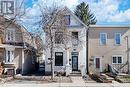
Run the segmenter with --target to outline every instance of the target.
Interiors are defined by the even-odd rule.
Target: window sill
[[[107,44],[101,44],[98,46],[107,46]]]
[[[6,63],[8,62],[4,63],[4,64],[9,65],[14,65],[14,63],[8,63],[10,62]]]
[[[11,42],[17,42],[14,40],[6,40],[6,42],[10,43]]]
[[[62,65],[54,65],[57,67],[64,66]]]
[[[124,63],[113,63],[111,64],[116,65],[122,64]]]
[[[114,44],[114,46],[121,46],[121,44]]]

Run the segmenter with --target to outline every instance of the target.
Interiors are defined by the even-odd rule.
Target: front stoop
[[[87,83],[96,83],[96,81],[95,80],[91,80],[93,79],[88,75],[85,76],[87,77],[83,77],[83,78],[86,84]]]
[[[70,76],[82,76],[80,71],[74,71],[70,73]]]

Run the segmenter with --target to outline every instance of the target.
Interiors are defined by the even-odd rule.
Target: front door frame
[[[96,65],[96,58],[99,58],[100,62],[100,66],[99,71],[102,72],[102,57],[96,57],[98,56],[94,57],[94,65],[97,70]]]
[[[72,55],[72,71],[78,71],[78,59],[78,55]],[[77,57],[77,68],[76,66],[77,69],[73,69],[73,57]]]

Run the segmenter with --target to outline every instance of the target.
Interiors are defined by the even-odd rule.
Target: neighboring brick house
[[[130,26],[115,26],[111,25],[106,26],[100,25],[92,25],[91,27],[90,25],[89,36],[89,47],[88,51],[89,57],[88,55],[89,61],[89,71],[92,72],[96,71],[100,72],[104,72],[107,67],[108,64],[112,65],[115,68],[120,72],[128,72],[128,61],[130,61],[130,43]]]
[[[1,22],[0,24],[1,28],[0,37],[0,62],[3,62],[4,64],[4,73],[9,73],[14,67],[15,74],[25,74],[30,72],[34,70],[35,70],[35,56],[36,58],[35,54],[36,48],[34,39],[29,32],[27,32],[26,28],[22,26],[15,22],[13,22],[7,18],[1,17],[0,18]]]

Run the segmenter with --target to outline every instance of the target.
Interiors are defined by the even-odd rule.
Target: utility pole
[[[89,29],[89,25],[87,30],[86,28],[86,70],[88,75],[89,73],[89,72],[88,62],[89,64],[88,60],[89,62],[88,57],[88,43],[89,45],[88,41]]]

